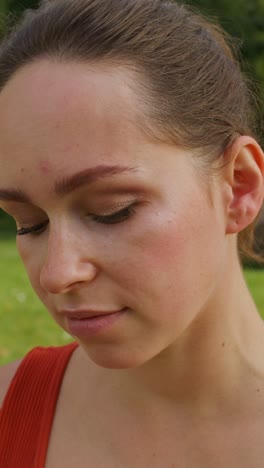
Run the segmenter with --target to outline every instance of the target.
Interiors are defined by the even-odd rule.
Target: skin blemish
[[[40,171],[44,174],[49,174],[51,171],[51,166],[49,161],[41,160],[39,164]]]

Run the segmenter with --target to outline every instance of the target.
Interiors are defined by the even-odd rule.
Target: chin
[[[130,352],[130,353],[123,350],[121,348],[113,350],[109,349],[102,349],[102,347],[92,347],[84,346],[80,344],[83,349],[88,357],[97,365],[103,368],[110,369],[131,369],[139,367],[146,363],[149,359],[144,359],[142,355],[138,357],[134,351]]]

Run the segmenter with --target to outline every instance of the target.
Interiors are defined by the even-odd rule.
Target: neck
[[[183,411],[210,417],[226,408],[226,412],[241,410],[241,405],[247,401],[249,392],[257,392],[259,385],[263,385],[264,367],[263,362],[264,342],[263,324],[248,289],[238,262],[234,262],[232,267],[222,283],[218,285],[218,289],[185,333],[175,343],[141,367],[119,371],[110,371],[117,384],[117,392],[135,407],[135,400],[140,405],[153,402],[154,407],[165,405],[178,404]]]

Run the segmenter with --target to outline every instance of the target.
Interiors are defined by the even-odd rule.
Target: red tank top
[[[47,449],[57,401],[64,373],[72,353],[79,344],[72,343],[63,347],[35,348],[27,354],[21,363],[11,383],[0,412],[0,468],[44,468]]]

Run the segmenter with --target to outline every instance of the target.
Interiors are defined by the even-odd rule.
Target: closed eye
[[[89,214],[89,218],[94,222],[102,224],[115,224],[123,222],[130,217],[135,213],[135,209],[134,209],[138,202],[134,202],[133,204],[109,215],[105,215]],[[15,232],[19,236],[28,235],[26,234],[38,235],[42,233],[45,229],[49,222],[50,221],[45,221],[45,222],[25,228],[22,227]]]
[[[90,219],[95,222],[102,224],[116,224],[124,221],[130,217],[134,214],[135,214],[135,209],[134,209],[138,202],[134,202],[133,204],[109,215],[99,215],[93,214],[89,215]]]
[[[48,221],[44,221],[46,222],[38,224],[27,228],[23,228],[23,227],[17,230],[16,233],[19,237],[20,236],[28,234],[32,234],[36,235],[41,234],[44,230],[48,223]]]

